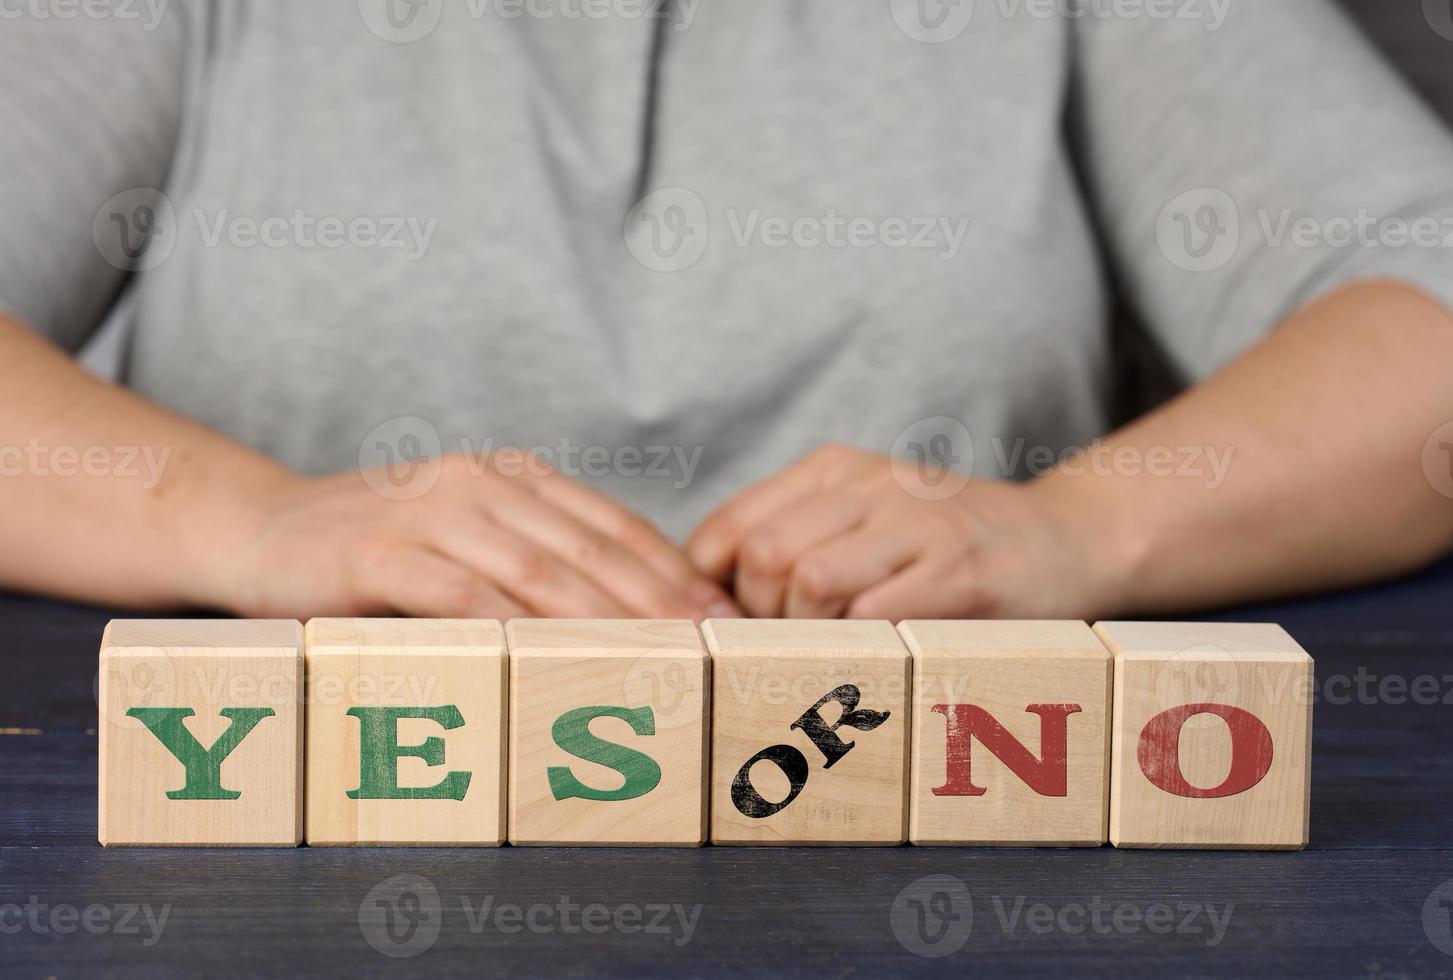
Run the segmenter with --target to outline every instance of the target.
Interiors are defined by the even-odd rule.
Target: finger
[[[991,598],[981,579],[972,567],[964,564],[951,568],[939,562],[921,561],[908,566],[892,577],[866,590],[850,603],[846,616],[857,619],[886,619],[897,622],[907,619],[962,618],[993,618],[995,612]]]
[[[737,563],[741,546],[747,534],[775,513],[796,500],[826,487],[849,464],[847,458],[854,451],[835,447],[827,447],[810,454],[785,469],[745,489],[708,516],[691,535],[686,544],[687,557],[704,574],[717,581],[725,581]]]
[[[740,549],[735,582],[736,595],[743,608],[753,616],[768,618],[781,617],[788,584],[798,560],[815,548],[860,526],[866,514],[866,502],[856,495],[846,493],[808,494],[791,502],[747,533]]]
[[[795,565],[786,590],[784,613],[787,618],[829,619],[842,617],[861,594],[890,579],[921,556],[928,543],[911,529],[885,522],[865,526],[854,532],[834,539],[807,553]]]
[[[684,588],[663,578],[639,556],[555,504],[512,483],[501,481],[491,491],[489,518],[511,529],[557,556],[621,603],[631,615],[660,618],[707,618],[711,602],[695,603]]]
[[[517,482],[599,532],[624,549],[638,556],[657,576],[685,592],[694,606],[716,617],[739,616],[739,610],[724,591],[697,571],[679,548],[646,518],[602,493],[560,473],[541,463],[530,468]]]
[[[402,546],[385,560],[360,567],[358,586],[361,597],[372,608],[412,616],[435,618],[484,618],[505,619],[526,615],[526,609],[488,581],[460,564],[426,548]]]
[[[431,521],[421,532],[437,550],[483,575],[497,586],[523,602],[538,616],[569,618],[625,618],[629,613],[620,602],[547,549],[467,507],[457,507]]]

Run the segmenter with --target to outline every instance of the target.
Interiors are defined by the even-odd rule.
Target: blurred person
[[[1453,356],[1453,139],[1326,0],[1188,0],[1169,6],[812,0],[230,2],[150,4],[135,18],[81,15],[35,0],[0,21],[0,466],[0,586],[132,608],[210,607],[242,615],[976,617],[1075,618],[1170,611],[1349,585],[1413,569],[1447,552],[1453,528]],[[1186,386],[1174,400],[1111,432],[1112,320],[1118,291]],[[95,378],[74,361],[129,283],[135,316],[117,384]]]

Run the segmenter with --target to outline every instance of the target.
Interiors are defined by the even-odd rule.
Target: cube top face
[[[916,845],[1097,846],[1106,840],[1112,666],[1109,653],[1084,623],[908,622],[898,628],[915,656],[910,803],[910,838]]]
[[[306,645],[308,649],[342,648],[347,649],[387,649],[401,655],[416,654],[428,655],[442,649],[482,655],[502,655],[505,649],[503,628],[497,620],[456,619],[318,618],[308,621],[306,628]]]
[[[892,626],[886,622],[790,623],[712,620],[703,626],[713,657],[711,838],[719,844],[897,845],[906,839],[906,808],[910,656]]]
[[[714,619],[702,623],[702,632],[712,655],[759,656],[767,657],[837,655],[865,658],[884,658],[895,661],[906,657],[906,651],[892,624],[885,621],[849,621]]]
[[[1301,849],[1308,840],[1313,661],[1280,627],[1251,624],[1101,624],[1095,628],[1116,657],[1113,705],[1110,841],[1121,847],[1273,849]]]
[[[242,623],[222,620],[144,622],[116,621],[108,627],[100,656],[98,700],[100,706],[98,839],[107,846],[295,846],[301,842],[303,691],[302,627],[294,621]]]
[[[167,650],[173,656],[194,652],[216,655],[247,655],[254,652],[271,650],[298,651],[303,645],[303,626],[295,620],[111,620],[103,633],[102,650],[114,654],[146,653],[157,650]]]
[[[504,783],[507,661],[500,624],[487,620],[429,620],[331,619],[310,621],[307,628],[307,688],[308,692],[306,834],[309,845],[498,845],[504,840]]]
[[[702,638],[695,624],[688,620],[561,620],[518,619],[510,621],[506,629],[509,649],[514,653],[535,656],[559,656],[573,658],[584,656],[609,657],[707,657]]]
[[[1053,656],[1060,659],[1084,658],[1096,661],[1107,661],[1110,655],[1090,627],[1082,621],[966,621],[906,621],[898,625],[900,634],[914,656],[922,658],[975,656],[986,657]]]
[[[1202,648],[1242,661],[1303,664],[1312,662],[1310,656],[1280,625],[1263,623],[1169,623],[1147,622],[1099,622],[1093,630],[1118,659],[1151,661],[1183,658]]]
[[[706,756],[710,685],[707,656],[697,629],[691,621],[514,621],[509,624],[510,686],[509,838],[513,844],[579,846],[698,846],[706,836]]]

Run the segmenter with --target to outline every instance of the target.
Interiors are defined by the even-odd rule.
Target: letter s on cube
[[[506,626],[510,660],[509,840],[516,845],[619,846],[698,846],[705,842],[705,751],[710,694],[706,652],[695,624],[688,620],[566,620],[514,619]]]

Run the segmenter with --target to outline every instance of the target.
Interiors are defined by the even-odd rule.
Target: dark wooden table
[[[1091,975],[1444,976],[1453,967],[1453,562],[1415,578],[1373,590],[1214,617],[1282,621],[1318,660],[1311,848],[1301,854],[957,849],[491,849],[104,850],[96,844],[96,654],[107,611],[0,596],[0,976],[312,975],[608,976],[745,974],[758,976]],[[936,898],[938,915],[919,923],[907,900]]]

